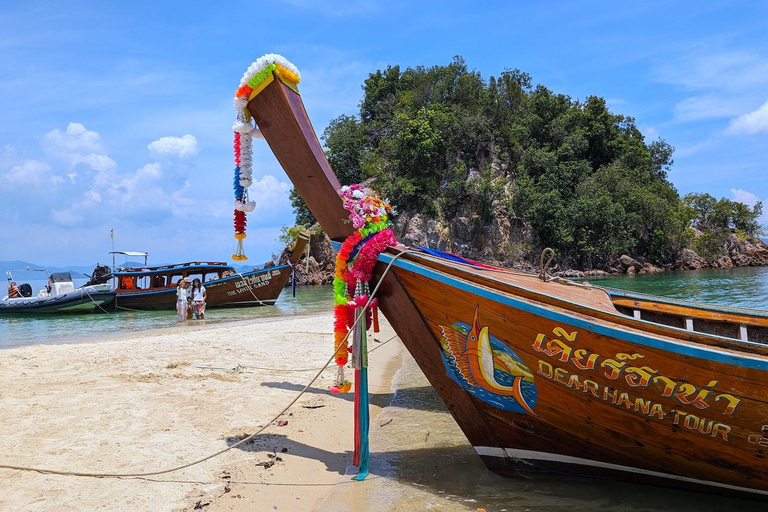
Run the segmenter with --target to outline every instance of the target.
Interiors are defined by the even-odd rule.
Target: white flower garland
[[[284,57],[278,54],[266,54],[258,59],[249,66],[245,72],[240,82],[240,87],[246,85],[252,78],[271,64],[278,64],[284,67],[296,75],[300,80],[300,72],[293,64]]]

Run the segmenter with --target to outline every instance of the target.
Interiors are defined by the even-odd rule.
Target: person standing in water
[[[188,279],[185,277],[178,282],[177,287],[177,303],[176,305],[178,320],[181,321],[188,319],[189,293],[189,288],[190,284]]]
[[[192,314],[194,318],[204,319],[205,303],[207,296],[206,288],[202,284],[200,279],[195,278],[192,283]]]

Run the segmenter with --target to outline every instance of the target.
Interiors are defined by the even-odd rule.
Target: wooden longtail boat
[[[379,306],[488,468],[505,475],[552,473],[607,477],[755,499],[768,499],[768,345],[768,312],[709,306],[580,285],[516,271],[458,262],[398,246],[380,254],[372,284],[380,281]],[[340,185],[325,157],[296,88],[275,72],[250,95],[247,108],[295,187],[332,240],[340,242],[353,232],[338,193]]]
[[[239,273],[226,263],[220,262],[190,262],[172,265],[123,268],[111,273],[115,280],[115,309],[136,310],[168,310],[176,308],[176,291],[178,281],[186,277],[190,279],[199,278],[207,290],[206,304],[208,308],[229,307],[247,307],[273,305],[292,276],[293,265],[297,263],[305,249],[309,239],[307,235],[302,234],[297,238],[295,246],[287,263],[268,268]]]

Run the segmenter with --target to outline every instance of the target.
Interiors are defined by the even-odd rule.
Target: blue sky
[[[378,1],[274,0],[243,2],[107,2],[85,1],[39,2],[0,2],[0,260],[20,259],[47,265],[83,265],[109,261],[110,230],[114,228],[116,250],[148,251],[152,263],[198,260],[228,260],[235,247],[232,224],[232,96],[246,67],[264,53],[282,53],[302,72],[301,93],[316,130],[321,133],[333,117],[357,113],[365,77],[389,64],[408,66],[446,64],[457,54],[486,78],[516,67],[552,90],[580,100],[594,94],[605,98],[613,112],[632,116],[649,141],[661,137],[677,149],[669,177],[681,194],[698,191],[751,203],[768,197],[768,3],[735,1],[555,2]],[[245,248],[251,265],[261,264],[282,249],[276,239],[282,226],[294,224],[288,195],[291,185],[263,141],[257,139],[251,197],[258,205],[249,216]]]

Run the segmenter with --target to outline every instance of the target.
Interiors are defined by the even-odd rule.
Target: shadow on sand
[[[398,389],[396,393],[369,393],[369,399],[372,404],[381,407],[385,407],[394,404],[406,409],[415,409],[428,412],[446,412],[446,408],[438,398],[437,402],[433,397],[435,393],[431,386],[421,386]],[[341,400],[352,402],[354,398],[354,393],[333,394],[329,390],[316,387],[308,387],[306,394],[325,395]],[[298,392],[304,389],[304,386],[289,382],[262,382],[261,386]]]
[[[372,452],[370,473],[366,492],[379,493],[398,487],[400,492],[432,495],[435,500],[468,504],[489,510],[571,510],[634,511],[724,511],[754,512],[766,510],[765,504],[662,488],[603,480],[560,476],[541,479],[504,478],[488,470],[470,446],[458,446],[382,452]],[[293,457],[309,458],[325,462],[328,472],[356,475],[356,468],[345,462],[341,467],[339,455],[288,438],[282,434],[265,434],[239,447],[245,451],[265,451],[286,461]],[[361,485],[357,482],[342,480],[339,486]],[[244,435],[227,439],[229,446],[242,439]],[[267,485],[292,486],[286,483],[261,483]],[[349,450],[343,460],[351,461]],[[307,486],[307,482],[294,485]]]

